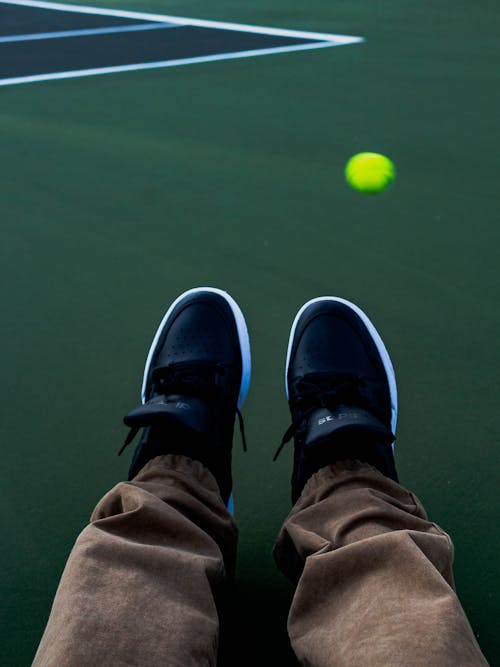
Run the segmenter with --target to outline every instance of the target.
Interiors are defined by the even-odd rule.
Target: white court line
[[[261,56],[285,52],[324,48],[335,46],[333,42],[313,42],[309,44],[244,51],[181,59],[144,63],[80,70],[35,75],[0,79],[0,86],[12,85],[26,83],[90,76],[113,73],[170,67],[231,59],[246,58],[256,56]]]
[[[0,4],[8,4],[22,6],[98,15],[109,16],[176,24],[253,33],[318,40],[324,40],[335,42],[335,45],[356,43],[364,41],[363,38],[354,36],[311,32],[273,28],[235,23],[231,23],[155,14],[100,8],[88,6],[57,3],[40,0],[0,0]]]
[[[0,37],[0,43],[6,43],[41,40],[98,35],[159,29],[175,28],[179,25],[156,23],[149,24],[143,23],[133,25],[109,27],[105,28],[84,29],[38,33]]]

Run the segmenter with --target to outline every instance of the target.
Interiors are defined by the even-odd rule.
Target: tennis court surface
[[[0,104],[2,171],[0,182],[2,326],[2,539],[0,581],[2,666],[30,665],[42,635],[68,554],[99,499],[127,475],[131,454],[116,456],[127,434],[121,418],[137,405],[145,358],[160,319],[177,295],[204,284],[227,290],[241,306],[249,327],[253,363],[251,387],[243,411],[249,452],[244,453],[236,434],[233,455],[235,513],[240,531],[235,589],[222,627],[220,667],[296,666],[286,628],[294,587],[277,570],[270,551],[290,508],[291,443],[274,464],[271,459],[291,421],[283,385],[287,343],[294,316],[305,301],[324,295],[340,296],[360,305],[377,327],[394,363],[400,402],[395,461],[402,484],[421,499],[430,518],[450,534],[455,546],[455,580],[459,598],[490,665],[500,665],[498,490],[498,386],[500,309],[498,194],[500,91],[498,84],[500,3],[409,2],[357,0],[338,2],[162,0],[86,0],[93,7],[0,1]],[[391,190],[371,198],[354,191],[345,183],[344,168],[352,154],[379,151],[394,160],[398,175]]]
[[[115,10],[33,1],[18,2],[14,1],[0,2],[0,85],[18,84],[44,80],[157,68],[232,58],[237,58],[350,44],[362,41],[359,37],[287,30]]]

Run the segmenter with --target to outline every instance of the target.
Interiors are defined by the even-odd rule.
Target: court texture
[[[121,417],[138,403],[145,354],[164,311],[180,292],[204,284],[228,290],[244,311],[249,326],[253,359],[252,382],[244,410],[249,452],[243,453],[236,435],[234,448],[235,510],[241,532],[237,580],[222,634],[221,665],[295,665],[286,634],[286,617],[293,590],[273,565],[272,543],[290,507],[291,446],[274,464],[270,461],[289,422],[283,379],[289,328],[300,305],[318,295],[338,295],[364,308],[384,338],[396,368],[400,405],[395,456],[401,481],[421,498],[430,516],[454,537],[456,588],[482,649],[492,665],[500,665],[498,583],[500,579],[498,515],[499,463],[499,240],[498,205],[500,6],[491,0],[476,5],[464,2],[338,0],[334,2],[157,0],[106,0],[102,6],[0,1],[0,149],[2,417],[1,663],[10,666],[31,664],[66,558],[98,499],[127,473],[129,455],[116,456],[126,433]],[[390,192],[366,197],[348,188],[342,173],[348,157],[364,150],[384,152],[395,161],[398,176]]]

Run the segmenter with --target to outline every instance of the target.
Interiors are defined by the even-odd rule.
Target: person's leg
[[[140,428],[144,429],[132,461],[128,483],[119,484],[97,505],[90,522],[77,540],[64,571],[47,626],[35,658],[34,665],[80,666],[91,665],[212,665],[216,663],[218,635],[217,599],[234,572],[237,530],[227,506],[231,504],[231,455],[234,419],[246,396],[250,378],[250,352],[247,330],[241,311],[228,294],[206,288],[187,292],[174,302],[162,321],[154,339],[145,367],[141,406],[125,417],[125,423],[132,428],[127,444]]]
[[[371,665],[389,667],[437,666],[450,667],[486,664],[455,592],[452,573],[453,547],[449,536],[436,525],[428,521],[423,507],[415,496],[371,467],[359,462],[345,462],[323,468],[309,479],[300,498],[283,526],[275,548],[275,556],[281,570],[297,584],[288,622],[289,635],[296,655],[302,664],[317,667]]]
[[[132,482],[119,484],[104,497],[93,512],[90,523],[77,539],[61,579],[47,626],[34,661],[34,665],[66,666],[107,665],[215,665],[217,652],[218,626],[216,599],[234,565],[237,537],[236,527],[221,498],[215,478],[201,463],[179,455],[165,455],[149,460]]]
[[[453,548],[450,537],[428,519],[418,499],[398,484],[391,444],[396,425],[397,401],[394,374],[385,346],[364,313],[342,300],[323,299],[307,305],[299,313],[292,330],[287,363],[287,387],[293,424],[286,437],[295,436],[295,458],[292,486],[293,509],[279,534],[274,553],[279,567],[297,586],[289,616],[288,627],[292,646],[301,664],[316,667],[371,665],[389,667],[486,665],[454,589],[452,570]]]

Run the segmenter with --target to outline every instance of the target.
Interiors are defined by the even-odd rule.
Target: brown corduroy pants
[[[353,462],[323,468],[309,480],[298,502],[289,515],[277,539],[274,552],[278,567],[298,585],[287,622],[292,646],[301,664],[309,666],[411,667],[416,666],[455,667],[487,665],[455,593],[452,572],[453,547],[449,536],[428,520],[418,498],[367,465]],[[180,667],[215,665],[217,657],[218,629],[217,596],[234,569],[238,529],[221,500],[214,477],[201,464],[182,456],[164,455],[151,460],[132,482],[119,484],[98,503],[89,523],[77,540],[64,571],[34,665],[94,667],[130,665]]]

